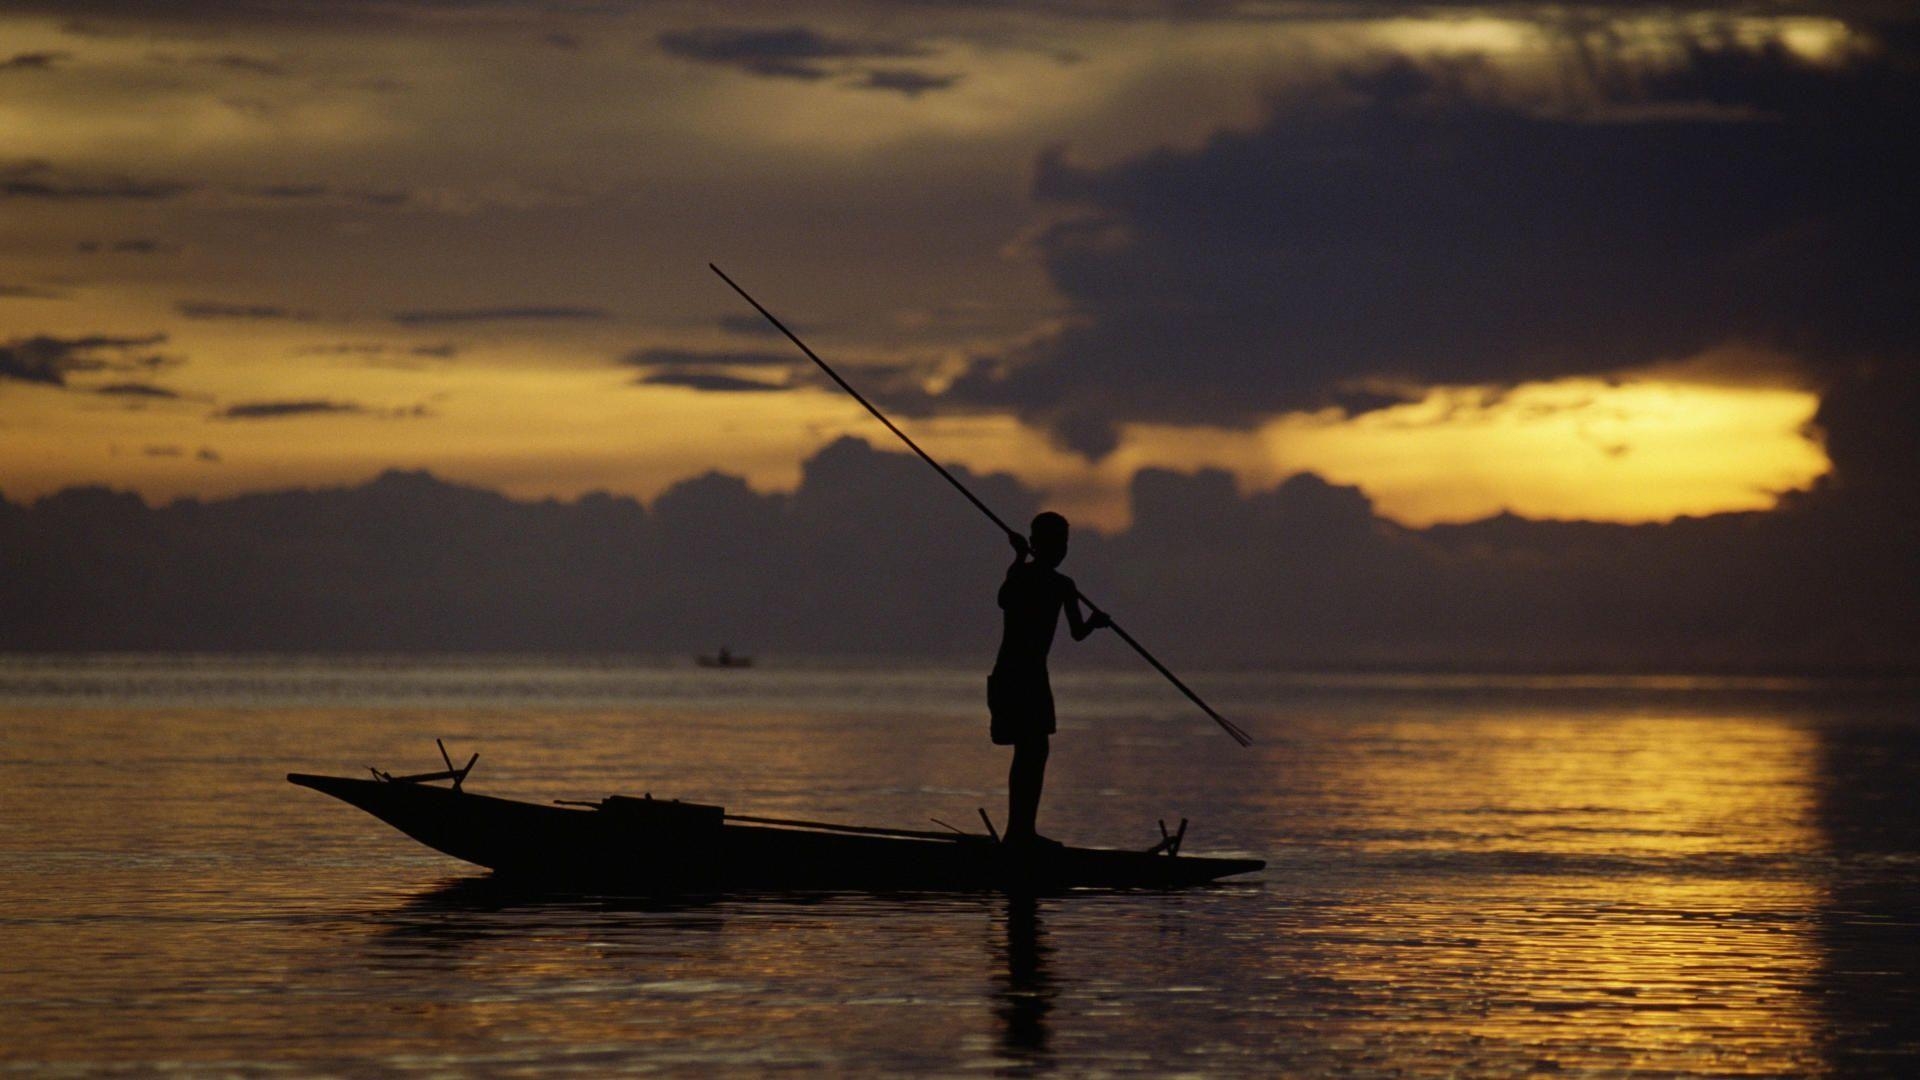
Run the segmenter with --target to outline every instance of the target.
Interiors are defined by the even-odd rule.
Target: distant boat
[[[722,646],[716,654],[695,656],[698,666],[710,668],[741,668],[752,667],[753,657],[733,654],[727,647]]]
[[[1264,868],[1259,859],[1180,856],[1178,836],[1166,838],[1150,852],[1051,846],[1032,850],[1007,846],[986,835],[866,827],[730,815],[718,806],[615,796],[591,803],[543,805],[430,786],[413,777],[361,779],[295,773],[287,779],[361,808],[431,848],[494,871],[503,880],[546,888],[609,888],[649,893],[739,889],[960,890],[1053,890],[1079,887],[1164,888],[1195,885]],[[467,770],[451,770],[433,779],[464,779]]]

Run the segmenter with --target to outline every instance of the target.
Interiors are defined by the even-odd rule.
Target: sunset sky
[[[1562,8],[1311,4],[709,4],[200,2],[160,5],[0,3],[0,493],[18,502],[81,483],[135,490],[149,499],[357,483],[395,465],[528,497],[606,490],[649,500],[676,481],[719,469],[766,491],[792,489],[805,459],[841,434],[889,438],[706,271],[716,261],[949,461],[1011,473],[1089,525],[1125,527],[1127,482],[1143,466],[1226,468],[1250,492],[1305,470],[1362,489],[1385,516],[1412,526],[1493,515],[1636,522],[1769,506],[1832,468],[1814,413],[1836,378],[1898,351],[1895,310],[1912,295],[1911,202],[1900,210],[1890,164],[1914,129],[1912,32],[1870,6]]]

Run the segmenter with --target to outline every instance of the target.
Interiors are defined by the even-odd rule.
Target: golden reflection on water
[[[1430,721],[1391,722],[1370,735],[1381,744],[1374,752],[1335,759],[1327,785],[1355,797],[1355,825],[1378,832],[1375,849],[1441,844],[1498,850],[1517,844],[1558,855],[1605,854],[1665,859],[1691,853],[1814,853],[1823,844],[1813,812],[1819,744],[1810,734],[1773,717],[1654,715],[1622,717],[1543,716],[1536,725],[1508,716],[1447,718],[1444,728]]]
[[[1579,717],[1411,720],[1382,724],[1373,753],[1329,758],[1328,789],[1352,793],[1349,821],[1359,848],[1405,870],[1391,903],[1400,930],[1384,933],[1378,921],[1325,932],[1320,954],[1333,978],[1373,985],[1399,1000],[1454,1000],[1454,1009],[1409,1009],[1400,1038],[1527,1049],[1543,1068],[1698,1070],[1720,1075],[1817,1071],[1821,1041],[1815,986],[1823,961],[1814,918],[1827,896],[1817,874],[1805,872],[1824,848],[1814,812],[1819,744],[1810,732],[1775,717],[1611,715]],[[1464,862],[1478,872],[1464,878],[1453,869]]]

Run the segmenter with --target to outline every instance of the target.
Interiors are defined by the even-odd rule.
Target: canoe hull
[[[1163,855],[1069,847],[1023,856],[982,837],[926,839],[728,823],[708,828],[676,828],[606,809],[548,806],[422,785],[295,773],[287,778],[364,810],[425,845],[508,878],[548,886],[607,888],[645,892],[704,890],[940,890],[1182,887],[1263,868],[1259,860]]]

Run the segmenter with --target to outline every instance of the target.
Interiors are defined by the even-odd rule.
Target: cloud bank
[[[393,322],[406,326],[429,326],[497,322],[549,321],[599,321],[611,317],[606,309],[569,305],[527,305],[456,309],[402,311],[392,315]]]
[[[412,472],[390,472],[358,488],[267,494],[149,508],[134,495],[74,488],[26,506],[0,502],[0,649],[692,651],[722,641],[773,653],[882,652],[990,657],[999,627],[993,597],[1008,554],[994,531],[910,458],[843,438],[809,460],[793,494],[758,494],[739,479],[714,473],[675,485],[650,505],[604,495],[526,503]],[[1184,667],[1224,664],[1654,670],[1920,667],[1919,512],[1830,484],[1769,514],[1733,514],[1644,526],[1531,522],[1511,517],[1414,531],[1380,518],[1360,492],[1305,475],[1244,495],[1226,474],[1143,470],[1133,483],[1134,526],[1112,537],[1079,530],[1065,570],[1170,663]],[[1041,506],[1037,494],[1007,477],[955,470],[1009,520],[1025,520]],[[1074,651],[1069,662],[1130,662],[1122,646],[1108,640]]]

